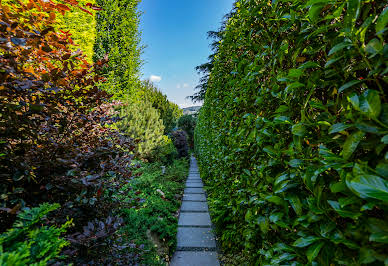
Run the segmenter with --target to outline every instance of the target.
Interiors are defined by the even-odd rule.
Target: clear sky
[[[143,74],[142,79],[151,79],[163,93],[167,95],[168,99],[176,103],[181,107],[185,107],[194,105],[190,100],[186,100],[185,97],[193,94],[200,77],[196,72],[194,68],[198,65],[207,62],[207,58],[211,52],[209,45],[212,41],[207,39],[207,32],[211,30],[217,30],[220,26],[223,18],[232,8],[234,0],[142,0],[139,9],[143,14],[141,18],[142,43],[147,46],[141,58],[145,61],[142,71]]]

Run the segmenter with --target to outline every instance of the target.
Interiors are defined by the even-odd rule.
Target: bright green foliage
[[[176,237],[178,220],[176,214],[180,205],[179,196],[183,195],[184,181],[187,176],[189,167],[189,163],[187,159],[174,160],[172,164],[166,167],[164,175],[162,172],[162,164],[159,162],[154,163],[142,164],[140,171],[142,175],[123,188],[126,193],[119,193],[113,196],[118,198],[122,201],[131,201],[134,197],[138,197],[142,199],[139,209],[127,208],[122,210],[125,221],[125,225],[122,229],[123,234],[128,238],[128,242],[133,242],[136,244],[145,244],[145,249],[149,251],[142,255],[142,265],[165,265],[164,259],[173,254],[176,246]],[[152,238],[158,239],[159,245],[159,253],[165,253],[158,255]],[[150,236],[151,231],[153,237]]]
[[[63,27],[64,28],[60,28],[65,31],[69,30],[72,35],[71,37],[76,45],[78,46],[77,49],[81,49],[86,56],[89,62],[92,62],[93,54],[93,48],[95,40],[96,34],[96,22],[95,11],[93,11],[93,15],[88,14],[81,10],[77,7],[70,7],[72,8],[71,12],[67,12],[64,16],[57,16],[58,20]],[[79,4],[84,7],[89,3],[93,4],[96,2],[93,0],[78,0]]]
[[[270,265],[356,265],[372,263],[382,265],[388,262],[388,92],[388,75],[387,12],[386,1],[363,1],[351,0],[329,1],[274,1],[242,0],[236,2],[234,11],[225,28],[207,85],[206,99],[199,116],[195,137],[201,172],[208,187],[209,203],[222,246],[230,252],[243,252],[251,264]]]
[[[140,140],[140,141],[137,145],[137,152],[140,158],[145,159],[152,159],[155,149],[161,145],[165,144],[164,134],[163,136],[164,128],[163,122],[160,118],[158,111],[148,102],[136,102],[132,103],[127,103],[122,107],[120,115],[123,119],[117,123],[117,127],[126,135],[132,138]]]
[[[59,204],[51,204],[45,203],[36,208],[28,209],[21,212],[18,216],[18,218],[13,227],[0,236],[0,265],[14,265],[18,266],[27,265],[45,265],[49,262],[59,257],[60,250],[69,244],[65,239],[61,239],[60,235],[66,231],[66,229],[72,225],[72,221],[69,221],[60,227],[56,227],[40,226],[48,213],[59,208]]]
[[[192,149],[194,142],[194,131],[196,124],[196,117],[192,115],[184,115],[178,119],[178,127],[186,132],[188,136],[188,141]]]
[[[139,92],[137,98],[138,100],[142,100],[150,102],[154,108],[158,110],[159,113],[165,127],[165,134],[169,133],[175,128],[176,124],[178,118],[182,116],[183,110],[176,104],[168,100],[166,95],[165,95],[150,81],[147,80],[142,82],[141,90]]]
[[[97,12],[96,41],[94,47],[94,57],[95,61],[104,58],[107,54],[109,58],[108,66],[103,69],[102,73],[108,80],[101,85],[105,90],[119,98],[123,95],[131,95],[139,85],[139,74],[141,63],[140,55],[142,50],[140,43],[140,34],[138,30],[139,20],[140,15],[136,7],[141,0],[96,0],[96,4],[104,10]]]

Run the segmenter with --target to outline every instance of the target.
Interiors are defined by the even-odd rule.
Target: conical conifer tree
[[[135,102],[126,104],[121,110],[120,116],[123,118],[117,125],[119,129],[129,136],[135,139],[140,139],[137,149],[138,154],[140,158],[145,159],[151,158],[153,152],[163,141],[164,126],[158,111],[152,107],[152,104],[148,102]]]

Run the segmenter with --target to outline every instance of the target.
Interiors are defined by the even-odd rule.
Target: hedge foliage
[[[92,63],[93,57],[93,48],[96,36],[96,18],[95,14],[91,15],[85,14],[85,12],[77,7],[71,6],[71,11],[66,13],[63,17],[58,15],[58,21],[62,27],[63,31],[69,30],[71,34],[73,40],[76,45],[75,49],[81,49],[87,57],[88,62]],[[78,0],[80,5],[86,7],[87,4],[93,4],[96,2],[93,0]]]
[[[223,247],[231,253],[243,252],[250,264],[271,265],[354,265],[367,264],[382,265],[388,263],[388,92],[388,50],[387,37],[388,9],[386,1],[332,0],[288,1],[238,0],[224,30],[207,86],[205,103],[200,113],[195,135],[201,173],[207,186],[212,213]]]
[[[141,62],[140,55],[143,48],[140,44],[140,33],[138,29],[140,17],[137,7],[140,0],[124,0],[120,1],[110,0],[96,0],[96,4],[103,9],[97,13],[96,19],[97,23],[96,30],[96,38],[94,46],[94,61],[100,60],[109,56],[109,61],[108,66],[104,68],[101,74],[107,78],[107,82],[100,84],[102,88],[110,93],[114,94],[118,98],[127,95],[132,94],[139,85],[140,70]]]

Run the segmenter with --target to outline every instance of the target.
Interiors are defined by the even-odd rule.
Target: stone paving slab
[[[184,194],[183,197],[183,201],[206,201],[206,197],[205,194]]]
[[[189,178],[189,180],[188,178],[186,182],[202,182],[202,180],[198,178]]]
[[[192,228],[180,227],[178,228],[177,237],[177,249],[182,248],[194,247],[197,248],[216,248],[216,244],[214,234],[212,233],[210,228]]]
[[[199,252],[193,251],[177,251],[174,256],[170,265],[173,266],[218,266],[220,265],[218,261],[217,254],[217,252],[209,252],[203,251]]]
[[[203,184],[201,179],[196,179],[194,180],[188,180],[187,179],[186,184],[194,184],[192,183],[197,184]]]
[[[203,184],[200,182],[187,182],[186,184],[186,188],[203,188]]]
[[[194,212],[196,213],[186,212],[181,212],[180,215],[178,222],[178,226],[208,226],[210,227],[211,226],[211,222],[209,213],[202,213]]]
[[[208,211],[208,207],[207,202],[189,201],[183,201],[181,207],[181,211]]]
[[[197,193],[204,193],[204,192],[203,188],[197,188],[187,187],[186,189],[185,187],[184,194]]]

